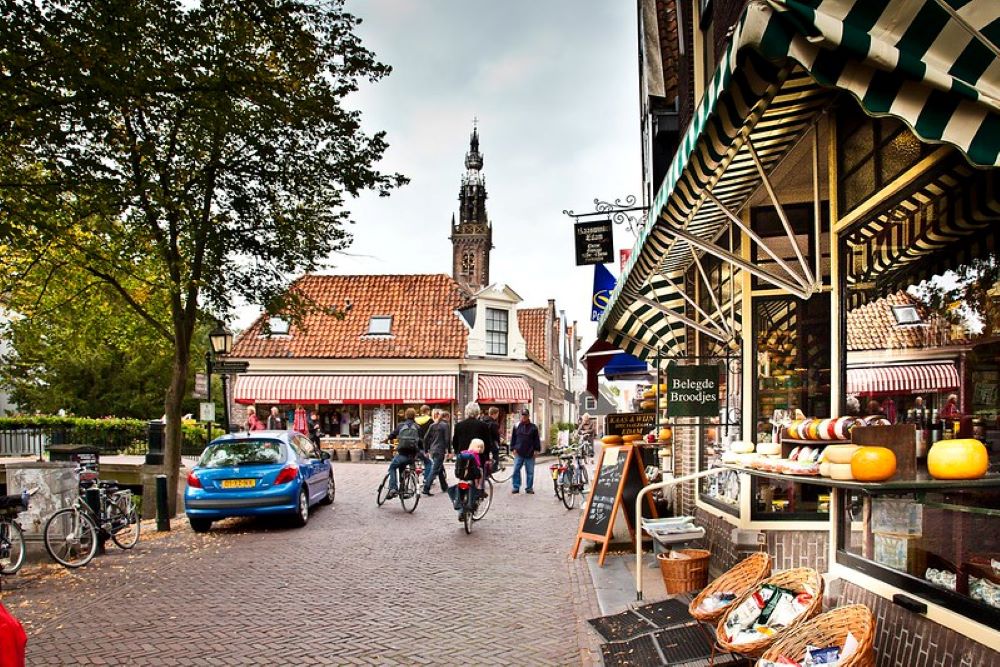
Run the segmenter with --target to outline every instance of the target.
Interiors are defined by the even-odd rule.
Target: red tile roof
[[[341,321],[330,314],[318,312],[307,315],[301,325],[291,325],[288,336],[262,337],[261,332],[266,316],[262,315],[236,340],[232,357],[243,358],[461,358],[466,355],[468,331],[455,311],[467,298],[459,285],[448,275],[305,275],[294,282],[293,286],[322,306],[342,308],[348,299],[353,305]],[[371,316],[392,316],[391,336],[366,336]]]
[[[899,291],[849,311],[847,317],[848,350],[854,351],[867,350],[912,349],[944,346],[961,342],[961,340],[953,338],[950,325],[944,318],[933,312],[922,302],[904,291]],[[892,312],[892,305],[914,305],[925,324],[920,326],[898,326]]]
[[[546,315],[548,307],[518,309],[517,314],[520,331],[526,343],[526,352],[528,357],[543,366],[547,364],[548,358],[545,337]]]

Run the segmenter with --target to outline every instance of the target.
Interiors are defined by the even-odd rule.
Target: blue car
[[[288,515],[296,526],[305,526],[309,517],[309,508],[317,503],[330,504],[334,501],[335,489],[334,473],[328,452],[322,452],[307,438],[293,431],[255,431],[222,436],[212,441],[203,452],[198,463],[188,475],[184,497],[186,513],[193,531],[208,532],[213,521],[236,516]]]

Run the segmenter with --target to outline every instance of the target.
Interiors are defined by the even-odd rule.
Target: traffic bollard
[[[170,521],[168,505],[167,479],[166,475],[161,474],[156,476],[156,487],[157,531],[170,531]]]

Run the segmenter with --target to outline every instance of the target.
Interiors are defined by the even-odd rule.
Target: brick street
[[[215,525],[208,535],[193,534],[183,519],[175,520],[171,534],[148,533],[130,554],[109,545],[108,554],[75,572],[51,564],[31,565],[4,583],[3,603],[23,622],[29,635],[28,665],[96,664],[165,665],[204,664],[362,664],[567,665],[600,663],[595,636],[584,620],[598,614],[584,563],[568,558],[580,511],[569,512],[553,498],[545,464],[539,463],[535,495],[510,495],[510,484],[499,485],[491,512],[466,536],[445,494],[423,497],[414,515],[404,513],[397,500],[377,508],[374,492],[385,471],[383,464],[345,464],[336,466],[338,488],[335,505],[315,509],[305,529],[286,528],[278,522],[234,520]]]

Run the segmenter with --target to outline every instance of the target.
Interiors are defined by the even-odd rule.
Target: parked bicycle
[[[413,460],[405,466],[397,471],[399,478],[399,486],[397,494],[404,510],[409,513],[414,512],[420,500],[420,485],[419,480],[424,471],[422,467],[417,460]],[[389,490],[389,473],[386,473],[377,491],[377,506],[382,506],[388,498]]]
[[[121,549],[132,549],[139,540],[141,525],[132,492],[127,489],[120,489],[116,481],[100,481],[92,471],[81,470],[80,494],[72,506],[55,512],[47,521],[43,530],[45,548],[51,557],[65,567],[74,568],[84,566],[92,560],[99,548],[108,537]],[[98,492],[98,507],[93,507],[86,501],[86,490],[96,488]]]
[[[482,489],[475,489],[475,494],[471,493],[476,482],[464,481],[460,480],[457,484],[459,491],[462,509],[458,518],[463,522],[464,529],[467,534],[471,534],[473,524],[483,519],[491,507],[493,496],[494,486],[492,480],[488,476],[483,479]]]
[[[28,509],[30,496],[37,490],[37,486],[34,490],[25,490],[18,494],[0,496],[0,575],[13,575],[24,565],[26,550],[25,541],[22,530],[16,519],[17,515]]]
[[[583,448],[582,446],[570,450],[569,456],[560,456],[560,462],[565,462],[564,469],[560,473],[561,499],[566,509],[573,509],[579,503],[582,507],[586,494],[589,480]]]
[[[567,450],[559,448],[552,448],[549,453],[556,457],[556,461],[549,466],[549,470],[553,485],[554,495],[558,500],[562,500],[563,487],[562,483],[564,475],[567,469],[566,463],[563,458]]]

